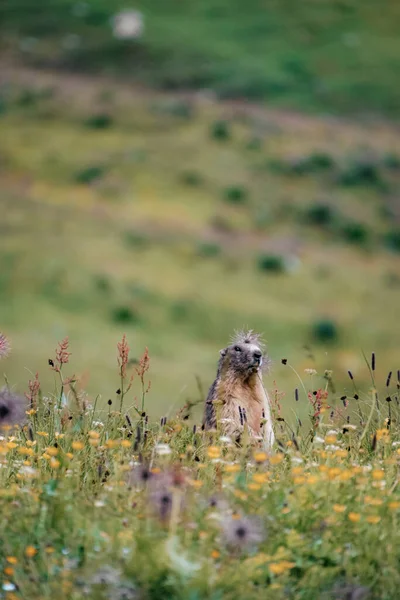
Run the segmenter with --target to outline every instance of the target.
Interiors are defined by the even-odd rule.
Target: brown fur
[[[262,347],[258,336],[252,332],[237,334],[232,345],[221,351],[221,356],[218,367],[217,377],[210,389],[207,400],[204,421],[206,429],[218,427],[216,422],[223,433],[232,437],[232,439],[239,440],[246,424],[250,437],[264,440],[266,446],[270,447],[273,442],[273,435],[269,401],[262,382],[261,369],[251,363],[254,351],[261,351]],[[235,354],[235,349],[238,344],[241,349],[240,353]]]

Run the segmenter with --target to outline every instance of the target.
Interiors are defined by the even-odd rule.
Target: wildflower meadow
[[[115,397],[89,397],[69,370],[71,349],[67,338],[60,342],[48,365],[54,375],[54,388],[41,389],[40,373],[32,376],[23,395],[16,393],[8,379],[0,394],[0,488],[1,542],[0,547],[1,597],[8,600],[53,598],[168,599],[272,599],[331,600],[393,599],[398,597],[400,540],[398,530],[400,511],[399,471],[400,453],[399,407],[399,371],[391,369],[385,381],[376,381],[376,358],[374,354],[366,361],[370,377],[368,393],[362,392],[352,372],[347,373],[353,394],[341,395],[330,371],[298,373],[299,385],[294,391],[294,408],[291,419],[282,416],[281,406],[286,400],[276,389],[271,395],[276,443],[270,454],[249,440],[244,422],[241,446],[217,431],[202,431],[200,399],[158,419],[152,416],[151,357],[147,348],[138,362],[132,364],[125,335],[116,348]],[[0,336],[0,357],[5,358],[12,346],[5,336]],[[287,370],[295,368],[282,359]],[[3,372],[8,364],[2,359]]]

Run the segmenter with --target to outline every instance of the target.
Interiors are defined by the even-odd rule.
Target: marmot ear
[[[227,352],[227,349],[222,349],[219,351],[221,358],[222,356],[222,358],[226,356]]]

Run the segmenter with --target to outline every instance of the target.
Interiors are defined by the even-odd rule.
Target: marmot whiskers
[[[204,423],[205,429],[216,428],[218,418],[218,425],[223,433],[230,436],[234,440],[239,441],[246,423],[251,438],[259,440],[266,449],[270,449],[274,441],[269,398],[262,381],[262,367],[268,366],[269,360],[264,354],[260,336],[252,331],[238,332],[233,339],[232,344],[220,351],[220,356],[216,378],[209,391],[205,406]]]

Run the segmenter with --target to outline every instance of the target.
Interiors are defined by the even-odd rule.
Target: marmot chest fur
[[[205,406],[204,423],[206,429],[217,428],[237,441],[240,437],[246,424],[251,437],[262,442],[264,447],[270,449],[274,441],[269,398],[262,383],[262,366],[269,361],[264,357],[259,335],[250,332],[238,333],[231,345],[220,351],[220,357],[216,378],[209,391]]]

